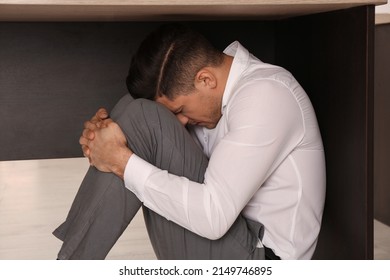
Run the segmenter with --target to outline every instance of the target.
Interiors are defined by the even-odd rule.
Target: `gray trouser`
[[[58,259],[104,259],[112,247],[131,221],[142,205],[136,196],[125,187],[123,181],[118,177],[110,173],[103,173],[91,166],[88,171],[75,198],[65,222],[52,233],[62,240],[63,244],[58,255]],[[110,115],[120,126],[127,137],[128,145],[137,155],[154,165],[173,174],[186,177],[193,181],[203,182],[204,174],[208,163],[207,159],[186,130],[177,120],[175,116],[164,107],[156,102],[142,99],[132,101],[131,96],[127,95],[121,99]],[[208,240],[189,231],[168,220],[143,206],[144,219],[152,246],[158,259],[264,259],[264,250],[256,247],[262,228],[261,224],[246,219],[240,215],[226,234],[218,240]]]

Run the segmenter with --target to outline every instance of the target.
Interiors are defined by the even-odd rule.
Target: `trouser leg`
[[[174,115],[161,105],[155,102],[140,99],[133,101],[118,119],[119,124],[128,136],[128,145],[137,155],[156,166],[173,174],[186,177],[193,181],[203,182],[205,172],[208,164],[208,160],[201,150],[195,143],[187,131],[178,121]],[[260,225],[256,229],[240,215],[234,224],[224,237],[213,241],[199,236],[169,221],[147,208],[143,207],[144,218],[152,245],[156,254],[159,259],[241,259],[262,258],[262,254],[256,247],[258,239],[257,234],[260,230]]]
[[[53,233],[58,238],[64,242],[58,254],[58,259],[104,259],[140,208],[141,203],[136,196],[125,188],[122,180],[113,174],[101,172],[94,167],[90,167],[80,186],[66,219]],[[111,114],[113,118],[117,118],[131,101],[130,96],[123,99],[116,105]]]
[[[207,160],[187,132],[170,112],[157,103],[145,100],[139,100],[131,102],[126,98],[121,100],[111,116],[117,121],[128,137],[128,145],[136,154],[151,163],[174,174],[186,177],[195,181],[202,182],[204,173],[207,166]],[[264,258],[263,251],[256,249],[257,239],[257,234],[241,215],[225,236],[218,240],[212,241],[201,237],[169,221],[144,207],[144,213],[145,221],[152,244],[158,259],[241,259]],[[77,213],[82,216],[87,216],[88,223],[80,226],[87,228],[80,244],[73,255],[79,258],[87,256],[94,258],[96,252],[93,248],[91,240],[104,240],[108,249],[113,245],[134,215],[140,204],[130,192],[125,189],[122,181],[114,179],[113,186],[105,187],[103,192],[99,190],[100,198],[92,211],[90,205],[79,211],[78,206],[83,202],[88,206],[92,203],[82,195],[83,186],[89,186],[102,183],[94,178],[95,172],[104,177],[108,175],[90,170],[83,183],[69,215],[70,217],[73,209],[78,209]],[[101,221],[100,213],[107,213],[107,216],[116,216],[120,219]],[[106,227],[116,229],[102,233],[98,231],[99,225],[106,223]],[[69,230],[64,230],[69,238],[78,235]],[[94,187],[85,187],[88,193],[95,192]],[[74,219],[72,217],[63,224],[71,223]],[[111,209],[110,204],[117,204],[116,209]],[[94,214],[84,214],[89,211]],[[108,252],[103,251],[100,256]]]
[[[104,259],[115,243],[139,209],[141,204],[134,194],[125,189],[121,180],[112,174],[108,173],[103,173],[92,167],[88,171],[82,183],[73,203],[65,222],[52,233],[64,242],[58,254],[58,259]]]

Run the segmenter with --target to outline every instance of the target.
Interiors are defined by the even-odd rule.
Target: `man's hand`
[[[84,125],[84,129],[82,133],[82,135],[79,140],[80,145],[81,145],[84,156],[90,159],[90,150],[88,145],[90,141],[91,141],[95,138],[95,134],[94,131],[100,128],[102,122],[109,117],[109,115],[105,108],[100,108],[92,118],[91,120],[85,122]]]
[[[90,164],[94,166],[102,172],[111,172],[123,178],[125,167],[130,157],[133,153],[127,146],[127,142],[125,136],[119,126],[111,119],[107,118],[108,115],[105,109],[99,109],[99,110],[92,119],[84,124],[84,130],[79,141],[82,147],[85,156],[89,158]]]

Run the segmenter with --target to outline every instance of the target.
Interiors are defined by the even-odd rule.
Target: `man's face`
[[[214,94],[207,92],[203,92],[195,91],[187,95],[178,95],[173,101],[169,99],[165,96],[158,97],[156,101],[162,104],[175,114],[179,121],[184,125],[190,124],[191,125],[196,125],[203,126],[210,129],[215,128],[218,122],[221,117],[221,102]]]

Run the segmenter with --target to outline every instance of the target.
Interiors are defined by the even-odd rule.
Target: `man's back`
[[[234,196],[234,201],[247,199],[247,197],[240,197],[240,193],[253,192],[242,213],[249,219],[261,222],[265,227],[263,240],[264,245],[274,249],[275,253],[283,259],[310,258],[314,251],[320,227],[325,195],[325,161],[321,137],[314,111],[310,101],[303,89],[289,72],[279,67],[263,63],[252,56],[241,46],[234,44],[226,51],[235,57],[225,92],[222,108],[223,116],[215,129],[196,128],[196,134],[202,145],[205,153],[210,156],[210,164],[205,180],[213,181],[217,177],[212,174],[213,168],[218,165],[226,166],[222,171],[226,187],[226,196]],[[225,164],[228,155],[237,165]]]

